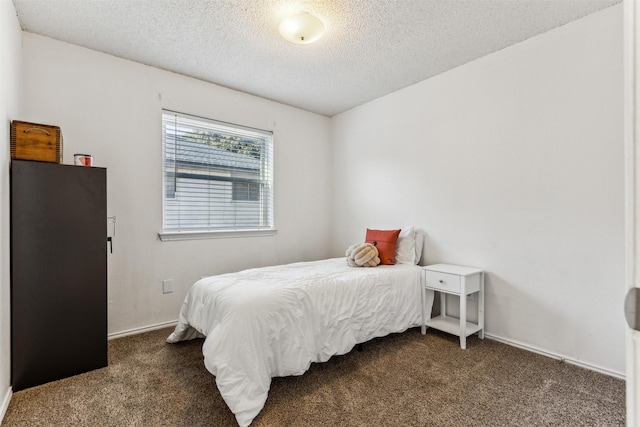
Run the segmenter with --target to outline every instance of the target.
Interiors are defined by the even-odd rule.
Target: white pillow
[[[415,231],[415,264],[419,263],[422,256],[422,254],[425,238],[426,233],[423,230],[417,229]]]
[[[397,240],[394,260],[396,264],[409,264],[413,265],[418,263],[419,259],[417,248],[416,243],[416,234],[413,227],[405,227],[407,228],[402,228]]]

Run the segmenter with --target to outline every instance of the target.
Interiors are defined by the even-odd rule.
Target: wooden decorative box
[[[62,157],[63,144],[62,135],[60,127],[19,121],[14,120],[11,124],[10,150],[12,159],[42,161],[56,163],[62,163]]]

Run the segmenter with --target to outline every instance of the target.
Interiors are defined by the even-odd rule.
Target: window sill
[[[245,229],[241,230],[227,230],[205,231],[167,231],[159,232],[158,235],[161,241],[197,240],[201,239],[230,238],[253,237],[272,236],[277,234],[277,229]]]

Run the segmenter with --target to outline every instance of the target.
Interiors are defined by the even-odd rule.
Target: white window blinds
[[[271,132],[254,129],[169,111],[163,111],[162,120],[164,201],[163,206],[164,229],[168,231],[184,231],[249,230],[273,228],[273,140]]]

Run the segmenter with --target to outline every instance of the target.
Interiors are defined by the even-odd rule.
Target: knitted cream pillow
[[[346,251],[345,256],[350,267],[374,267],[381,263],[378,254],[378,249],[371,243],[352,244]]]

